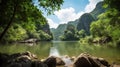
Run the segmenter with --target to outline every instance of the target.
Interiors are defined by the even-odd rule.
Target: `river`
[[[100,46],[101,45],[96,45],[84,44],[84,45],[79,43],[78,41],[53,41],[51,42],[47,42],[31,43],[16,43],[12,44],[0,45],[0,52],[5,53],[11,54],[21,52],[29,51],[37,55],[39,59],[44,59],[49,56],[51,55],[62,56],[67,55],[71,57],[74,56],[78,57],[76,56],[80,55],[80,53],[84,53],[85,52],[97,57],[101,57],[104,58],[111,63],[116,62],[120,64],[120,49],[118,48],[104,45]]]

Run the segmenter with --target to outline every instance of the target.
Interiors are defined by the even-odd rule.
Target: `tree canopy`
[[[119,36],[120,32],[120,7],[118,5],[120,1],[118,0],[106,0],[104,1],[105,5],[103,6],[107,5],[108,10],[104,13],[98,16],[98,20],[93,22],[91,25],[90,31],[91,29],[91,34],[95,37],[105,38],[109,38],[109,40],[115,42],[117,44],[119,44],[120,42],[120,37],[119,39],[120,35]]]
[[[46,19],[43,15],[42,10],[38,9],[36,5],[35,7],[34,4],[33,0],[0,0],[0,19],[1,17],[0,22],[0,40],[2,40],[2,38],[6,40],[8,40],[4,37],[8,36],[8,33],[11,37],[10,31],[11,33],[15,33],[15,28],[16,29],[19,30],[19,28],[22,32],[23,30],[25,35],[25,32],[28,36],[32,34],[34,38],[35,36],[36,38],[36,34],[34,37],[34,33],[40,30],[41,30],[49,34],[50,34],[49,27],[49,26]],[[39,4],[38,6],[45,10],[48,14],[52,14],[53,12],[54,11],[59,10],[61,5],[62,5],[63,1],[64,0],[38,0]],[[16,35],[18,36],[20,35],[21,36],[21,34],[17,33],[18,34],[15,34]],[[12,31],[9,30],[14,30]],[[15,38],[17,37],[12,37]],[[19,38],[18,40],[20,40]]]

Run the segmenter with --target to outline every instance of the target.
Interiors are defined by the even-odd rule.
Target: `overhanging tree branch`
[[[15,16],[17,7],[17,3],[15,3],[13,11],[13,13],[10,20],[7,25],[3,32],[1,33],[0,38],[0,43],[2,40],[3,36],[4,36],[11,25]]]

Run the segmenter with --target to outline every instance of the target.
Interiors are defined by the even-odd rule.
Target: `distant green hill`
[[[50,29],[53,35],[53,39],[56,40],[60,40],[59,37],[59,36],[63,35],[64,31],[66,30],[67,24],[61,24],[55,29],[56,28],[52,28]]]
[[[74,21],[70,21],[66,24],[61,24],[55,29],[52,28],[51,31],[53,34],[54,40],[59,40],[59,36],[63,35],[65,30],[66,30],[67,26],[69,26],[69,24],[70,24],[74,25],[77,30],[80,31],[81,29],[85,30],[85,32],[88,36],[90,34],[89,29],[90,31],[90,26],[91,22],[97,20],[97,16],[104,12],[105,12],[106,9],[102,7],[103,2],[99,2],[96,6],[96,7],[92,12],[83,14],[82,16]]]

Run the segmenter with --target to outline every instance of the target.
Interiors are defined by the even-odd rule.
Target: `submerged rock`
[[[56,58],[56,65],[58,66],[65,65],[65,62],[61,59],[63,58],[58,57],[54,57]]]
[[[20,41],[20,43],[34,43],[38,41],[39,40],[35,38],[31,38],[23,41]]]

